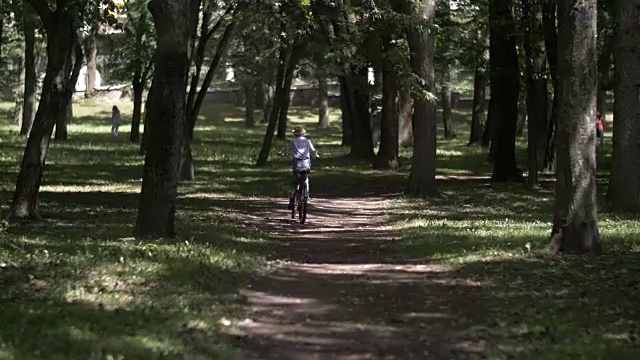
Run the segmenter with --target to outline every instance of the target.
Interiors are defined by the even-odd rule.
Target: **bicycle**
[[[296,210],[298,214],[300,224],[304,224],[306,220],[308,208],[308,194],[307,181],[310,169],[303,169],[296,172],[297,182],[296,189],[296,193],[294,199],[294,205],[291,211],[291,219],[295,221]],[[279,154],[281,155],[292,161],[292,159],[287,156],[283,154]]]

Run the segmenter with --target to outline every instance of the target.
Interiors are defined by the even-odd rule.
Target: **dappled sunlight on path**
[[[478,284],[455,279],[446,267],[407,259],[393,249],[397,235],[390,226],[385,225],[387,202],[381,198],[317,199],[309,211],[308,224],[301,225],[291,220],[285,202],[272,202],[270,206],[255,206],[245,217],[246,221],[270,234],[274,245],[269,269],[255,277],[250,287],[242,291],[248,302],[250,319],[232,334],[239,339],[241,350],[237,359],[459,359],[470,358],[484,350],[482,341],[473,339],[468,330],[474,324],[459,311],[468,305],[469,297],[479,288]]]

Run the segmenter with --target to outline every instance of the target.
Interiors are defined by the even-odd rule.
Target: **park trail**
[[[473,298],[479,286],[457,277],[445,267],[404,257],[395,249],[398,235],[388,226],[387,201],[383,198],[344,198],[340,199],[314,198],[306,224],[302,225],[291,220],[284,201],[274,201],[249,209],[245,219],[269,234],[274,240],[273,251],[269,256],[269,270],[255,276],[243,293],[247,300],[248,318],[234,333],[240,348],[237,359],[249,360],[338,359],[457,359],[480,358],[485,344],[470,331],[474,324],[472,313],[477,313]]]

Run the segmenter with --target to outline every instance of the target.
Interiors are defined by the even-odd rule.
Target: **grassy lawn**
[[[249,207],[247,199],[283,197],[287,190],[289,171],[283,160],[275,159],[265,168],[254,168],[265,126],[245,129],[240,108],[204,106],[195,140],[196,181],[181,184],[178,206],[178,239],[171,241],[139,242],[131,237],[141,179],[143,159],[138,155],[138,146],[127,144],[129,128],[122,126],[120,141],[114,142],[109,134],[111,104],[83,101],[74,107],[75,121],[69,126],[70,140],[52,143],[40,197],[40,208],[47,221],[33,224],[0,224],[0,359],[183,359],[185,354],[206,359],[232,359],[234,342],[222,335],[221,329],[243,320],[242,299],[238,292],[269,256],[271,235],[257,227],[244,225],[238,220]],[[545,177],[539,190],[525,190],[522,185],[491,185],[486,179],[491,172],[484,149],[465,146],[468,136],[468,114],[457,111],[458,139],[447,141],[439,139],[438,170],[442,199],[415,201],[396,196],[387,210],[401,239],[397,247],[410,256],[446,265],[455,277],[474,286],[479,297],[468,313],[478,337],[486,339],[489,358],[594,359],[639,359],[640,311],[635,303],[640,296],[640,223],[633,216],[619,217],[601,211],[601,230],[607,254],[597,259],[549,258],[538,255],[550,231],[553,183]],[[410,150],[402,151],[402,167],[397,171],[375,171],[365,162],[352,161],[344,157],[348,150],[340,146],[339,111],[332,110],[333,129],[315,129],[315,117],[308,109],[292,108],[290,115],[291,122],[308,124],[310,136],[324,156],[316,162],[310,193],[315,196],[357,196],[383,192],[400,194],[408,176]],[[0,121],[0,213],[7,214],[25,141],[5,114]],[[604,193],[610,159],[610,141],[599,151],[599,182]],[[130,118],[131,103],[117,102],[125,119]],[[519,140],[518,158],[525,165],[524,138]],[[0,111],[9,110],[8,104],[1,104]]]

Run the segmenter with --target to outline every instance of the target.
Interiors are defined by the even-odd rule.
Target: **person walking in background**
[[[598,111],[597,115],[596,124],[596,134],[598,139],[598,143],[599,147],[604,145],[604,140],[605,122],[605,118]]]
[[[119,140],[118,139],[118,129],[122,122],[120,111],[118,107],[114,105],[112,109],[112,125],[111,132],[115,141]]]

